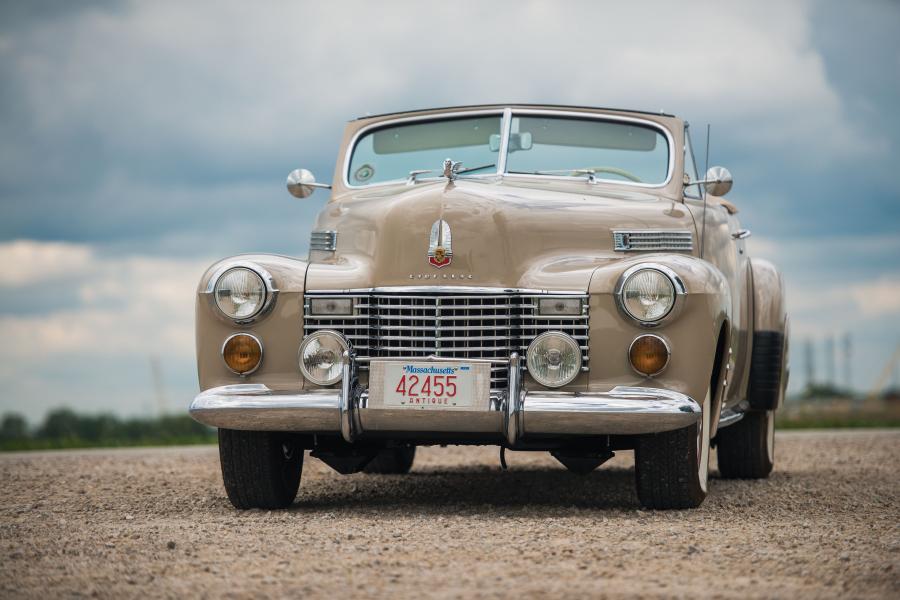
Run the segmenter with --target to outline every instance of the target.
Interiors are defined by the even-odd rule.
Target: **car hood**
[[[692,217],[681,202],[649,193],[591,189],[589,194],[579,189],[584,183],[559,185],[525,186],[507,182],[459,180],[375,188],[348,193],[329,202],[319,217],[315,229],[337,231],[337,250],[333,253],[313,251],[306,281],[308,290],[338,290],[390,286],[435,285],[493,287],[569,291],[586,291],[594,269],[624,255],[613,251],[613,229],[695,230]],[[432,227],[441,219],[450,227],[450,263],[437,269],[428,258]]]

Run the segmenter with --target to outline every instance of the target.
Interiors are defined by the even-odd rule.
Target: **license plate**
[[[490,378],[490,367],[489,363],[465,362],[396,362],[371,361],[370,369],[369,403],[370,407],[446,410],[487,410],[489,406]]]

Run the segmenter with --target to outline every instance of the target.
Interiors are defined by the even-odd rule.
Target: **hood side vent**
[[[691,231],[638,230],[614,230],[613,234],[615,251],[693,251],[693,236]]]
[[[310,244],[310,251],[319,251],[334,252],[336,248],[337,231],[314,231],[311,233]]]

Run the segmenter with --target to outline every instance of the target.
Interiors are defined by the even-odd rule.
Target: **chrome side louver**
[[[322,251],[331,252],[335,251],[336,245],[337,231],[313,231],[311,235],[310,244],[310,251]]]
[[[635,231],[615,230],[613,234],[615,251],[693,251],[693,236],[691,231],[683,231],[641,230]]]

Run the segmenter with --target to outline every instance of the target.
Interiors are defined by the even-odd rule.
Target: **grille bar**
[[[314,231],[311,233],[310,244],[310,250],[314,250],[332,252],[336,250],[336,245],[337,231]]]
[[[693,251],[693,234],[689,231],[663,231],[639,230],[637,231],[613,231],[614,245],[615,251]]]
[[[588,370],[588,316],[586,295],[566,295],[583,298],[582,314],[569,316],[558,315],[548,316],[537,314],[539,299],[555,296],[525,294],[503,290],[504,293],[460,294],[408,293],[310,293],[306,295],[304,330],[305,334],[324,329],[336,330],[344,334],[361,359],[360,368],[367,369],[369,360],[380,358],[415,358],[435,355],[449,358],[506,360],[513,351],[525,352],[531,340],[544,331],[554,330],[565,332],[579,342],[584,353],[583,370]],[[351,297],[355,299],[354,315],[310,315],[309,297]],[[504,389],[508,383],[507,366],[496,365],[491,368],[491,389]]]

